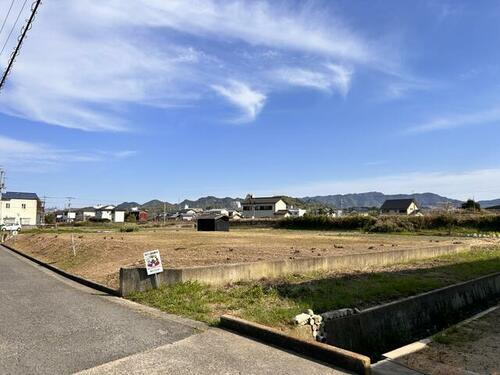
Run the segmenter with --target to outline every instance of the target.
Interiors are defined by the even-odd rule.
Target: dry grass
[[[86,232],[71,233],[65,232],[57,233],[27,233],[19,235],[11,245],[40,259],[70,271],[117,288],[117,273],[120,267],[143,264],[142,253],[147,250],[160,249],[165,267],[181,267],[248,262],[263,260],[295,259],[299,258],[372,252],[450,244],[458,242],[473,243],[488,241],[448,237],[411,236],[302,231],[297,231],[270,229],[240,229],[229,232],[197,232],[193,229],[171,228],[157,228],[127,233],[112,232],[108,233]],[[77,256],[73,257],[71,241],[74,235]]]

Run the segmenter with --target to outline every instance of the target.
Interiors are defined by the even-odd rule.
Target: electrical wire
[[[16,0],[12,0],[10,6],[6,15],[3,22],[1,27],[0,28],[0,36],[3,30],[7,20],[9,16],[15,1]]]
[[[0,58],[6,46],[14,30],[17,25],[19,19],[23,11],[28,0],[24,0],[24,2],[18,15],[13,26],[12,27],[4,44],[1,50],[0,51]]]
[[[17,57],[28,32],[31,28],[39,7],[42,1],[43,0],[34,0],[31,7],[31,13],[29,17],[26,21],[26,25],[21,29],[21,34],[18,38],[18,42],[14,50],[11,54],[10,59],[6,68],[0,81],[0,90],[2,89],[11,70],[16,58]],[[12,28],[8,38],[9,39],[26,4],[28,0],[25,0],[22,8],[19,13],[13,28]],[[8,41],[8,39],[0,52],[0,56],[4,49]]]

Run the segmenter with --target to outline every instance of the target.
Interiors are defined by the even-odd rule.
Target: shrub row
[[[461,228],[466,229],[484,231],[500,231],[500,215],[464,215],[440,214],[439,215],[415,216],[381,216],[377,217],[369,216],[349,216],[337,218],[333,218],[325,216],[310,216],[287,218],[276,223],[277,228],[294,229],[331,230],[360,230],[383,233],[391,232],[416,231],[436,229],[456,230]]]

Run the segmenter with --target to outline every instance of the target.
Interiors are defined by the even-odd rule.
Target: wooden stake
[[[74,236],[73,233],[71,238],[72,240],[72,244],[73,256],[76,256],[76,252],[75,245]]]

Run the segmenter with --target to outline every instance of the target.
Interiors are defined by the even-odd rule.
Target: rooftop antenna
[[[77,198],[73,197],[65,197],[65,198],[67,201],[67,208],[69,212],[71,209],[71,201]]]

